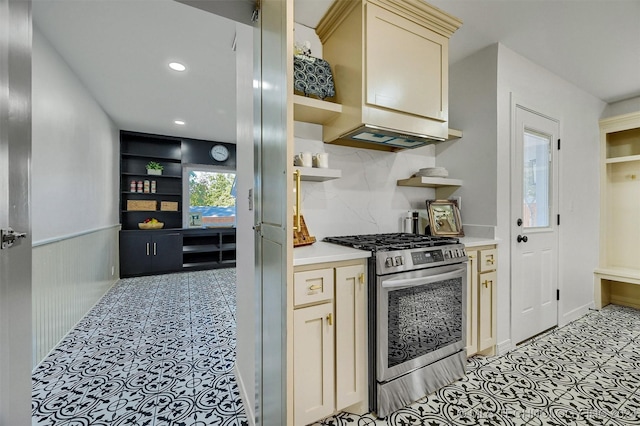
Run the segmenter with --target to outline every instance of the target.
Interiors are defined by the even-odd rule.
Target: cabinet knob
[[[333,324],[333,314],[331,313],[330,312],[327,316],[327,321],[329,326],[332,326]]]
[[[360,284],[364,284],[365,281],[364,276],[365,274],[364,273],[360,273],[358,277],[359,278],[359,282]]]
[[[313,291],[322,289],[322,285],[318,284],[316,285],[312,285],[307,288],[312,291]]]
[[[482,284],[483,284],[485,288],[488,288],[488,285],[493,283],[492,280],[484,280]]]

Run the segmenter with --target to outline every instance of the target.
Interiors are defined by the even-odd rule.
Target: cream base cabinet
[[[303,426],[317,421],[334,413],[345,410],[362,414],[368,411],[367,396],[367,356],[366,267],[364,261],[346,261],[296,267],[294,272],[293,347],[293,414],[295,426]]]
[[[478,247],[466,248],[469,259],[468,279],[467,288],[468,292],[467,303],[467,357],[479,353],[485,355],[493,355],[495,352],[497,323],[496,319],[497,281],[497,250],[495,246],[484,246]]]
[[[336,316],[336,409],[340,410],[366,400],[367,396],[367,384],[366,369],[367,359],[366,336],[367,332],[366,319],[366,286],[364,265],[356,265],[335,268]]]
[[[471,251],[467,249],[468,259],[469,257],[467,272],[467,313],[466,322],[467,326],[466,331],[466,347],[467,357],[477,353],[478,349],[478,334],[477,330],[478,314],[478,292],[477,279],[478,275],[477,268],[477,251]]]
[[[295,400],[294,416],[296,425],[305,425],[327,416],[334,412],[334,349],[335,327],[332,320],[334,304],[330,302],[322,304],[295,310],[294,315],[294,339],[295,343],[294,360],[294,374]]]

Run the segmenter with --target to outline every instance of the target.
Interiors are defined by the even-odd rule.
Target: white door
[[[254,81],[260,82],[254,112],[255,127],[260,126],[261,131],[257,139],[254,152],[256,168],[255,176],[256,216],[256,274],[258,317],[257,331],[256,400],[256,424],[267,425],[288,425],[287,416],[292,412],[287,405],[287,367],[290,362],[287,357],[287,278],[293,279],[292,251],[293,247],[292,219],[293,167],[291,160],[293,153],[293,111],[289,94],[293,92],[293,81],[288,77],[293,66],[293,22],[292,17],[293,0],[267,0],[260,3],[259,39],[254,42],[256,53],[260,55],[256,62],[259,66]]]
[[[512,342],[518,343],[557,325],[558,253],[558,155],[559,123],[516,104],[513,121],[513,148],[511,182],[511,205],[512,320]]]
[[[26,233],[26,238],[20,238],[12,246],[0,249],[0,425],[31,425],[31,239],[30,234],[29,175],[31,147],[31,1],[17,0],[0,0],[0,228],[6,231],[10,227],[20,233]]]

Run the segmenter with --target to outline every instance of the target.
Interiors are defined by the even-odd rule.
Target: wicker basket
[[[164,227],[164,223],[163,222],[149,223],[138,223],[138,224],[139,229],[145,229],[143,230],[154,229],[161,229]]]
[[[157,202],[154,200],[127,200],[127,210],[132,211],[156,211],[157,206]]]
[[[160,206],[160,210],[163,211],[177,211],[178,209],[178,202],[165,201],[161,201]]]

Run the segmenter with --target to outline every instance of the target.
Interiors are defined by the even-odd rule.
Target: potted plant
[[[156,162],[152,161],[151,161],[146,165],[147,173],[147,174],[152,175],[161,175],[164,167],[160,164]]]

